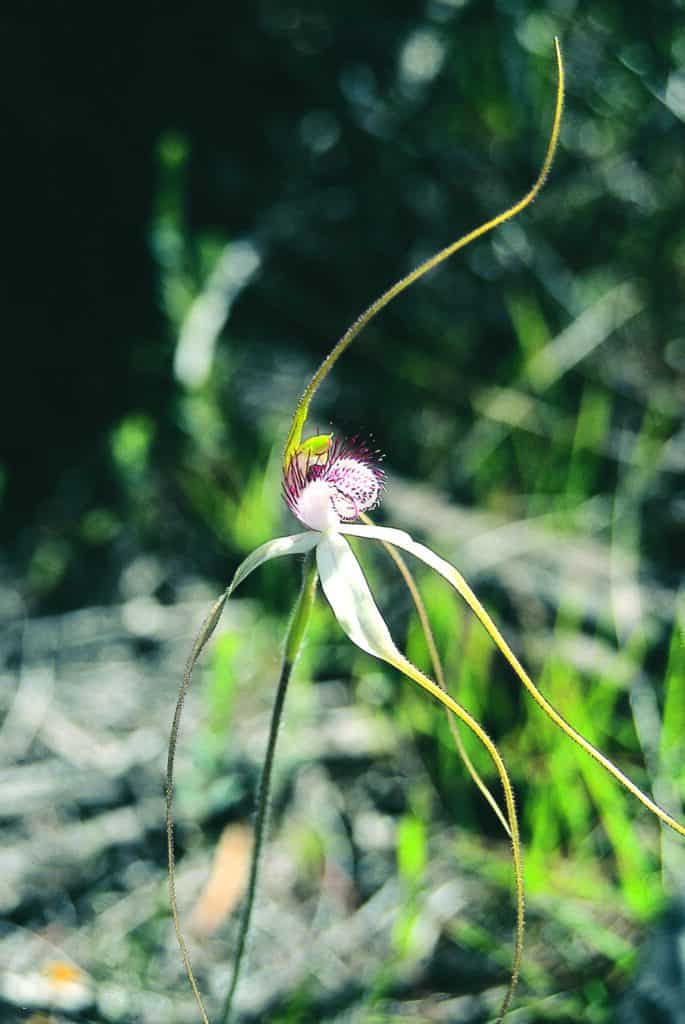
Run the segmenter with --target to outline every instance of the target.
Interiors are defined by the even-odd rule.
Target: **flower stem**
[[[175,709],[168,750],[165,793],[166,799],[166,831],[168,866],[168,883],[172,917],[186,973],[199,1009],[203,1024],[209,1024],[207,1015],[191,965],[189,953],[181,925],[177,902],[176,885],[173,807],[174,773],[175,759],[182,712],[195,665],[218,623],[228,596],[228,592],[224,592],[213,605],[205,619],[195,640],[187,662]]]
[[[301,647],[315,597],[318,578],[314,553],[310,552],[305,556],[302,587],[290,623],[285,643],[284,657],[272,712],[269,735],[258,790],[253,844],[248,885],[240,925],[231,981],[221,1017],[222,1024],[230,1022],[233,1001],[240,975],[256,892],[261,851],[267,823],[271,779],[277,738],[288,684]]]
[[[328,354],[319,367],[298,402],[284,451],[284,464],[286,469],[299,445],[313,395],[339,358],[351,343],[374,317],[397,296],[425,274],[471,243],[505,222],[515,217],[535,199],[543,186],[551,167],[559,138],[564,98],[564,68],[559,41],[555,36],[554,43],[557,71],[557,84],[554,116],[546,152],[541,168],[533,185],[526,195],[507,209],[479,226],[430,257],[388,289],[363,312],[347,330]]]

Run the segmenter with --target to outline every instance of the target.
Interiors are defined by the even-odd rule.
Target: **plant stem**
[[[205,646],[211,637],[219,621],[228,596],[228,590],[217,599],[206,617],[194,642],[192,650],[187,662],[174,714],[168,750],[165,793],[166,797],[166,830],[168,865],[168,883],[172,917],[186,973],[199,1009],[203,1024],[209,1024],[207,1015],[191,964],[189,953],[182,928],[177,904],[173,810],[174,768],[182,712],[195,665]]]
[[[290,623],[285,643],[284,657],[272,712],[268,741],[259,784],[249,879],[241,920],[231,982],[221,1017],[222,1024],[229,1024],[233,1001],[240,975],[256,892],[260,857],[267,821],[272,770],[278,733],[288,684],[301,647],[315,597],[318,578],[314,553],[310,552],[305,556],[302,587]]]
[[[534,184],[524,197],[502,212],[447,246],[426,260],[387,290],[364,311],[347,330],[322,362],[298,402],[284,451],[284,463],[286,468],[299,445],[313,395],[344,351],[370,321],[387,305],[414,282],[457,252],[503,223],[515,217],[536,198],[543,186],[551,167],[559,138],[563,108],[564,90],[564,68],[559,41],[555,36],[554,43],[557,68],[557,84],[555,109],[552,127],[544,160]]]

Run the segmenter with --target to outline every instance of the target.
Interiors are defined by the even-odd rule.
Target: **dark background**
[[[462,500],[484,499],[459,457],[461,440],[474,420],[473,393],[514,380],[521,354],[506,305],[511,296],[527,295],[552,338],[613,282],[638,278],[644,312],[604,358],[621,387],[612,425],[639,420],[650,388],[672,388],[669,414],[677,415],[682,392],[683,159],[681,146],[683,18],[679,5],[450,3],[431,4],[312,5],[199,5],[191,12],[123,16],[111,8],[33,7],[3,18],[4,210],[3,336],[6,355],[0,416],[4,558],[24,577],[30,605],[70,608],[87,598],[110,599],[122,561],[149,543],[207,572],[225,574],[226,528],[215,546],[198,521],[198,492],[204,484],[235,500],[247,475],[273,443],[307,374],[362,307],[411,264],[522,194],[532,181],[544,150],[553,104],[554,74],[551,35],[560,33],[568,62],[568,100],[561,149],[547,191],[515,226],[460,256],[390,308],[348,354],[316,410],[322,420],[373,435],[397,471],[434,480]],[[171,362],[183,309],[208,279],[206,248],[246,237],[260,245],[261,267],[240,295],[218,343],[211,388],[219,424],[215,444],[199,458]],[[143,510],[112,454],[112,432],[129,416],[143,416],[149,428],[149,493]],[[403,70],[402,55],[411,39],[438,47],[440,58],[424,77]],[[572,372],[553,391],[565,414],[575,416],[582,388]],[[662,521],[651,542],[666,569],[675,525]],[[511,457],[494,472],[513,493],[524,484]],[[611,488],[615,468],[608,461],[595,484]],[[185,289],[172,314],[168,291]]]

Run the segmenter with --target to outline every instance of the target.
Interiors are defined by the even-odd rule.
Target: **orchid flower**
[[[406,287],[467,244],[519,213],[538,193],[550,168],[558,139],[563,97],[563,68],[559,44],[555,38],[558,81],[554,121],[543,166],[533,188],[518,203],[427,260],[375,301],[341,338],[315,374],[297,406],[283,455],[283,496],[288,507],[304,530],[268,541],[251,553],[238,567],[229,586],[213,606],[199,632],[187,664],[173,722],[167,770],[167,836],[171,908],[186,970],[205,1024],[208,1020],[191,967],[179,920],[175,888],[172,807],[174,761],[180,718],[193,668],[217,624],[226,601],[249,575],[269,560],[290,555],[305,555],[303,587],[290,623],[258,797],[251,871],[231,983],[222,1018],[227,1023],[242,961],[256,885],[259,856],[264,830],[271,768],[285,691],[302,639],[319,581],[333,614],[346,635],[362,651],[386,663],[426,691],[480,740],[495,765],[504,794],[504,813],[457,744],[469,771],[497,814],[511,841],[516,903],[515,945],[510,980],[499,1011],[498,1022],[505,1016],[512,999],[522,956],[524,903],[521,846],[513,793],[506,767],[494,743],[473,716],[447,692],[439,662],[433,658],[437,682],[413,665],[397,646],[378,607],[348,538],[380,542],[393,557],[412,593],[429,641],[430,633],[417,589],[399,551],[409,554],[439,574],[465,601],[529,693],[548,717],[664,823],[685,837],[685,827],[672,818],[563,718],[538,689],[463,576],[452,564],[402,530],[374,525],[366,515],[380,503],[385,480],[376,455],[358,439],[342,440],[325,433],[302,439],[312,396],[333,365],[369,320]]]

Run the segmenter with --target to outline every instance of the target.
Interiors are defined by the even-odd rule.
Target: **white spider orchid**
[[[288,507],[307,530],[298,534],[276,538],[263,544],[248,556],[237,569],[227,591],[227,598],[257,568],[271,559],[314,551],[322,588],[335,616],[350,640],[367,653],[385,661],[414,678],[421,675],[421,685],[430,690],[440,690],[435,684],[427,686],[428,681],[399,651],[375,602],[358,561],[346,539],[350,536],[380,541],[408,552],[435,570],[463,594],[466,584],[455,568],[424,545],[416,542],[405,531],[372,525],[361,525],[353,521],[379,504],[384,477],[367,448],[356,441],[340,441],[329,435],[319,435],[304,442],[284,461],[283,492]]]
[[[361,315],[337,343],[316,372],[297,406],[283,458],[283,490],[286,503],[307,530],[266,542],[249,555],[237,569],[228,588],[214,604],[200,630],[187,663],[173,721],[167,768],[167,839],[171,909],[185,968],[205,1024],[209,1022],[191,967],[179,919],[175,888],[172,804],[174,760],[182,709],[194,666],[217,624],[227,599],[252,572],[267,561],[288,555],[305,555],[305,580],[289,629],[258,796],[254,843],[248,888],[234,962],[233,975],[221,1020],[228,1023],[242,959],[255,892],[260,849],[264,831],[271,768],[285,689],[304,634],[319,578],[334,615],[351,641],[368,654],[381,659],[426,690],[479,739],[493,760],[504,792],[504,814],[470,763],[456,733],[457,748],[473,778],[496,812],[511,841],[516,901],[515,945],[511,975],[497,1018],[500,1022],[510,1005],[521,961],[523,934],[523,882],[520,841],[511,783],[499,752],[481,726],[447,691],[422,603],[412,578],[396,548],[409,553],[442,576],[466,602],[538,705],[561,730],[610,773],[661,821],[685,837],[685,828],[652,800],[561,716],[535,685],[468,584],[454,566],[404,531],[372,525],[364,514],[378,504],[384,479],[370,451],[356,440],[340,442],[327,434],[301,440],[313,394],[336,361],[367,323],[401,291],[463,247],[519,213],[537,196],[550,169],[559,134],[563,97],[563,69],[559,44],[555,39],[558,81],[554,122],[543,165],[533,188],[516,204],[437,253],[389,289]],[[395,560],[410,589],[431,649],[437,683],[417,668],[399,651],[377,606],[347,536],[381,542]],[[362,526],[354,520],[367,519]]]
[[[478,722],[447,693],[445,688],[426,676],[399,651],[373,598],[361,567],[345,536],[378,540],[392,553],[406,579],[421,615],[423,606],[409,573],[395,549],[405,550],[441,574],[463,596],[498,643],[510,653],[495,626],[461,576],[453,566],[402,530],[352,522],[378,505],[385,477],[368,448],[357,440],[341,441],[322,434],[301,442],[292,430],[283,461],[283,494],[287,505],[307,531],[270,540],[253,551],[238,567],[227,589],[214,605],[201,628],[188,661],[172,727],[167,778],[167,828],[170,891],[173,916],[186,970],[205,1023],[208,1019],[193,974],[178,917],[174,877],[174,855],[171,807],[174,757],[181,712],[194,665],[215,628],[225,604],[240,584],[255,570],[269,560],[289,555],[306,555],[304,585],[290,625],[259,792],[250,879],[235,961],[233,978],[222,1020],[228,1021],[242,959],[255,889],[273,753],[284,692],[304,634],[318,580],[337,620],[351,641],[365,652],[384,661],[429,692],[472,731],[489,751],[502,783],[505,800],[504,814],[471,764],[457,736],[459,751],[472,777],[494,809],[511,840],[516,890],[516,936],[511,979],[499,1013],[502,1018],[511,1001],[521,961],[523,937],[523,886],[520,842],[512,788],[500,753]]]
[[[287,505],[299,521],[308,528],[305,532],[272,540],[259,547],[239,566],[228,589],[228,595],[256,568],[270,559],[315,550],[317,568],[323,590],[336,618],[350,639],[364,651],[397,667],[404,665],[405,660],[393,642],[386,624],[374,601],[360,566],[344,535],[363,537],[385,541],[423,557],[420,545],[415,545],[409,535],[398,530],[352,523],[362,514],[378,505],[384,477],[366,447],[354,441],[339,441],[329,436],[320,436],[308,440],[287,458],[284,466],[283,491]]]

